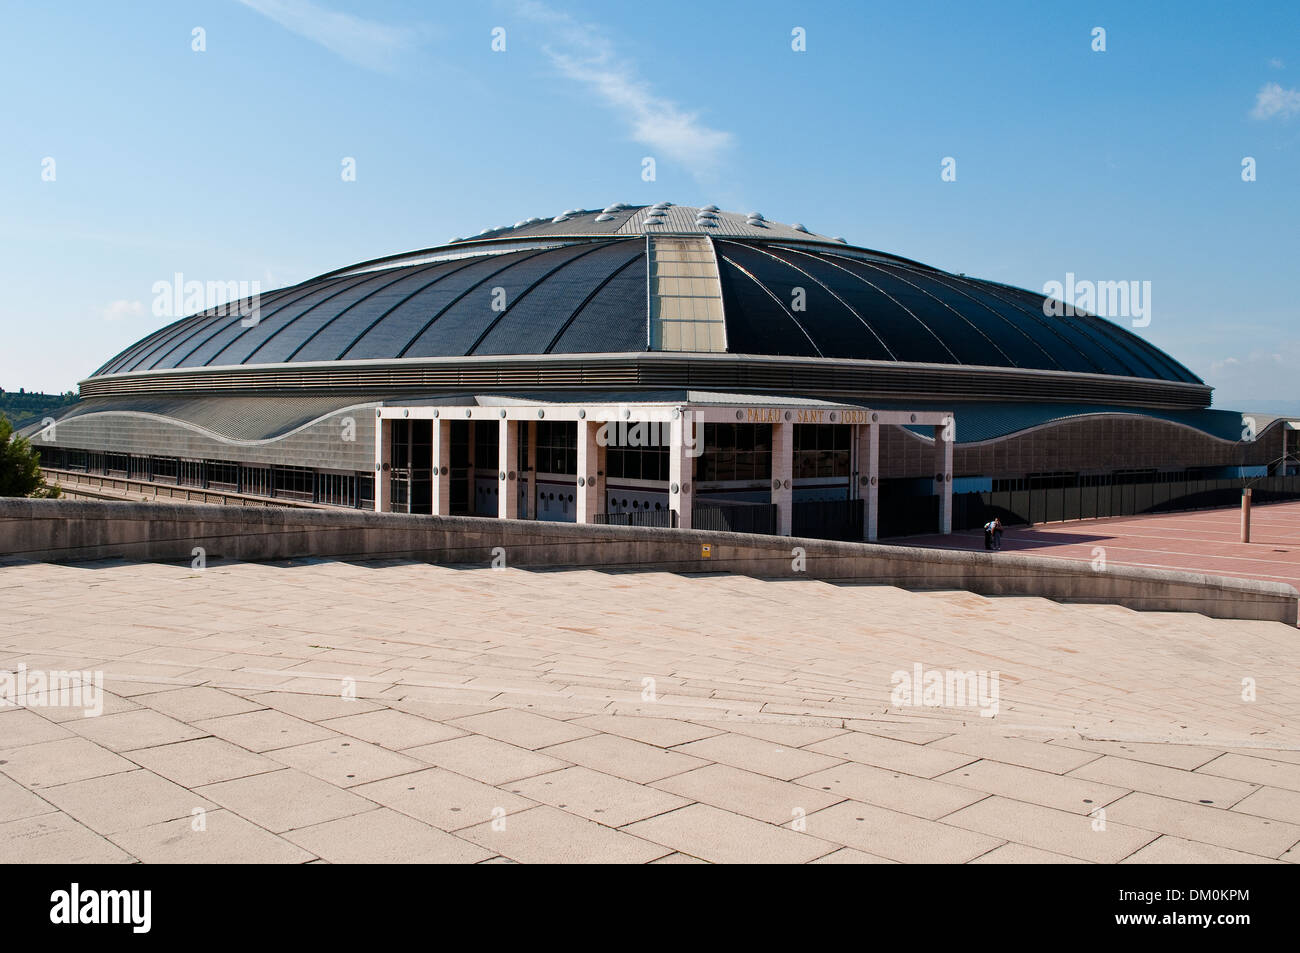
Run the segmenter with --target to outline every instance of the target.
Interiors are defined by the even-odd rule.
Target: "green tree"
[[[47,486],[43,481],[38,455],[28,439],[15,434],[12,424],[4,414],[0,414],[0,497],[35,497],[50,498],[59,496],[59,488]]]

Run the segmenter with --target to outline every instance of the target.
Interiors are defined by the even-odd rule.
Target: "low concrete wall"
[[[1095,572],[1087,562],[1011,554],[945,550],[712,532],[361,512],[120,502],[0,499],[0,555],[40,561],[71,561],[116,558],[141,561],[191,561],[193,548],[202,547],[208,560],[258,561],[310,557],[344,559],[409,558],[444,563],[488,565],[499,546],[509,567],[659,570],[673,572],[730,572],[768,578],[782,577],[877,583],[916,589],[961,589],[987,595],[1039,596],[1060,601],[1113,603],[1141,610],[1192,611],[1215,617],[1297,622],[1297,590],[1285,584],[1116,565]],[[794,571],[794,547],[804,549],[804,571]]]

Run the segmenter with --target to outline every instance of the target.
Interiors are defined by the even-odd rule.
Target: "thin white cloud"
[[[143,317],[145,313],[144,307],[141,301],[120,299],[110,302],[101,312],[104,319],[110,321],[115,321],[130,317]]]
[[[1280,57],[1277,57],[1270,59],[1269,64],[1274,69],[1285,69],[1285,63]]]
[[[1209,362],[1203,375],[1206,382],[1215,388],[1214,404],[1218,407],[1252,409],[1251,405],[1259,401],[1293,399],[1295,393],[1294,370],[1296,360],[1300,358],[1300,341],[1282,340],[1255,351],[1224,356]]]
[[[1300,90],[1285,88],[1275,82],[1265,84],[1258,92],[1256,103],[1250,115],[1256,119],[1266,120],[1276,117],[1289,118],[1300,113]]]
[[[674,102],[656,94],[650,84],[637,76],[630,65],[619,55],[613,43],[594,25],[579,22],[568,14],[556,11],[537,0],[521,0],[514,5],[519,15],[545,28],[547,36],[541,48],[561,75],[585,86],[619,114],[629,126],[632,139],[646,146],[657,159],[667,158],[682,164],[698,177],[714,171],[734,141],[733,133],[713,128],[700,119],[699,113],[686,110]]]
[[[375,71],[392,72],[396,58],[414,45],[415,35],[410,29],[389,26],[349,14],[326,9],[308,0],[238,0],[245,6],[273,20],[289,30],[321,45],[352,63]]]

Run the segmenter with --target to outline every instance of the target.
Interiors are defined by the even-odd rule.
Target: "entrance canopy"
[[[577,522],[610,522],[609,509],[621,486],[655,504],[656,525],[692,528],[697,505],[771,507],[771,532],[792,535],[798,489],[817,490],[857,505],[850,510],[861,523],[847,538],[876,539],[879,481],[879,427],[890,425],[933,428],[935,455],[932,493],[939,498],[938,532],[951,532],[953,451],[956,423],[952,411],[879,409],[858,405],[764,395],[681,392],[599,393],[576,401],[573,395],[461,395],[387,401],[378,407],[375,445],[376,509],[449,515],[458,504],[461,512],[505,518],[569,518]],[[796,451],[801,459],[830,461],[818,477],[801,478],[795,471]],[[544,486],[560,488],[563,515],[552,514],[538,494]],[[623,466],[628,453],[652,455],[642,468]],[[480,500],[490,497],[486,513]]]

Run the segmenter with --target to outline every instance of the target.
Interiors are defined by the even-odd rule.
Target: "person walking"
[[[993,524],[993,529],[992,533],[993,539],[993,550],[1000,551],[1002,547],[1002,542],[1003,528],[1001,522],[1000,517],[995,517]]]
[[[994,546],[994,533],[997,523],[996,517],[984,525],[984,541],[986,550],[993,550]]]

